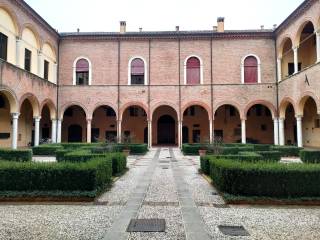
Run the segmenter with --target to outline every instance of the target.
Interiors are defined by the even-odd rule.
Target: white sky
[[[181,30],[204,30],[211,29],[216,23],[217,17],[221,16],[225,17],[225,29],[259,29],[261,25],[265,25],[265,28],[272,28],[273,24],[279,24],[295,9],[304,1],[302,0],[182,0],[178,1],[172,0],[83,0],[24,0],[34,9],[54,28],[61,32],[76,31],[77,27],[82,31],[119,31],[119,21],[123,20],[127,21],[127,31],[138,31],[140,26],[146,31],[169,30],[174,30],[176,25],[179,25]]]

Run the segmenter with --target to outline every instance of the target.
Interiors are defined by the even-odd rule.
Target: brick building
[[[28,5],[23,0],[0,0],[0,146],[15,148],[39,143],[40,139],[50,138],[54,142],[88,142],[121,139],[129,135],[136,142],[144,142],[150,145],[191,143],[212,141],[213,137],[221,137],[224,142],[295,144],[301,146],[320,147],[320,0],[306,0],[280,25],[271,30],[267,29],[234,31],[224,29],[224,18],[218,18],[217,27],[207,31],[180,31],[177,26],[175,31],[153,32],[126,32],[126,22],[120,22],[120,32],[58,33]]]

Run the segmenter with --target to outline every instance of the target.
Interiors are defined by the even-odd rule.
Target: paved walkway
[[[106,239],[153,240],[230,239],[320,239],[320,208],[276,207],[227,206],[211,185],[198,173],[199,163],[199,158],[183,156],[178,148],[160,148],[149,151],[147,155],[140,157],[130,156],[128,160],[129,171],[115,183],[112,189],[101,196],[95,204],[38,204],[28,205],[20,204],[0,205],[0,239]],[[161,233],[127,233],[126,228],[132,218],[144,219],[155,218],[166,219],[166,231]],[[229,225],[243,226],[251,236],[245,237],[230,237],[219,231],[218,225]]]

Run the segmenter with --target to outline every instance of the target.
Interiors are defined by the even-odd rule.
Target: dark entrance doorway
[[[82,127],[79,125],[70,125],[68,129],[68,142],[82,142]]]
[[[144,143],[147,144],[148,142],[148,128],[147,126],[144,130]]]
[[[162,115],[158,120],[158,127],[157,132],[158,144],[175,144],[175,122],[174,118],[168,115]]]
[[[182,142],[184,143],[188,143],[189,141],[189,131],[188,127],[184,126],[183,125],[182,132]]]

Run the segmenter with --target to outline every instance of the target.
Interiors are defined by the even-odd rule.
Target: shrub
[[[73,150],[77,150],[81,148],[92,148],[102,145],[99,143],[61,143],[61,146],[65,149]]]
[[[182,147],[182,151],[184,155],[199,155],[199,150],[202,149],[207,149],[207,146],[204,144],[183,144]]]
[[[273,151],[278,151],[280,152],[282,157],[291,157],[293,156],[298,157],[300,152],[303,148],[301,148],[294,146],[272,146],[271,149]]]
[[[24,162],[31,161],[32,159],[32,151],[28,149],[22,150],[1,149],[0,149],[0,159],[2,160],[11,161]]]
[[[225,155],[231,155],[238,154],[239,150],[239,147],[223,147],[222,150],[223,148],[222,154]]]
[[[271,145],[267,144],[250,144],[250,147],[251,145],[254,149],[254,151],[269,151],[271,147]]]
[[[320,163],[320,151],[303,150],[301,150],[300,153],[300,157],[303,162],[308,163]]]
[[[320,195],[319,187],[320,181],[320,165],[314,164],[303,165],[299,164],[288,165],[277,163],[268,163],[258,162],[254,163],[246,162],[239,162],[228,159],[210,159],[210,175],[214,183],[219,190],[223,192],[235,195],[248,196],[257,196],[283,198],[312,197],[319,197]]]
[[[112,166],[111,161],[102,159],[95,159],[88,162],[75,164],[73,163],[24,163],[2,162],[0,164],[0,191],[78,191],[91,191],[100,190],[111,183]]]
[[[125,155],[121,153],[112,153],[108,155],[111,157],[112,161],[112,174],[115,176],[120,174],[124,172],[127,166],[127,160]]]
[[[281,153],[278,151],[257,151],[256,153],[262,156],[263,159],[267,161],[272,161],[277,162],[281,160]]]
[[[65,157],[66,154],[72,152],[72,150],[67,150],[63,149],[61,150],[57,150],[55,154],[56,154],[56,159],[58,162],[63,161],[64,161]]]
[[[57,144],[44,144],[46,145],[42,145],[35,147],[33,147],[32,150],[34,155],[46,155],[44,156],[51,155],[55,155],[57,150],[61,150],[64,148],[61,145]]]

